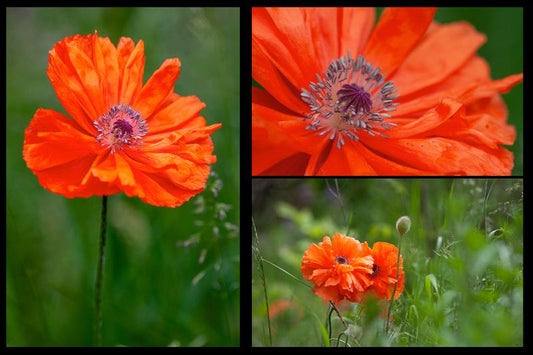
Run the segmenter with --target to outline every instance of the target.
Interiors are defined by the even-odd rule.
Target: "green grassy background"
[[[76,34],[92,34],[96,28],[100,36],[109,38],[116,45],[121,36],[145,41],[145,82],[166,58],[178,57],[183,64],[175,88],[180,95],[197,95],[208,106],[202,112],[208,123],[222,122],[223,127],[212,135],[218,160],[213,167],[219,179],[210,178],[209,189],[179,208],[162,208],[144,204],[139,198],[128,198],[123,193],[109,197],[108,237],[103,296],[103,344],[110,346],[234,346],[240,343],[239,310],[239,238],[232,229],[239,221],[239,57],[239,8],[7,8],[6,13],[7,87],[6,158],[7,195],[6,202],[6,280],[7,346],[83,346],[93,344],[93,286],[96,268],[101,198],[68,199],[43,189],[22,158],[23,134],[37,108],[42,107],[64,112],[46,75],[49,50],[62,38]],[[224,185],[215,198],[211,190],[216,181]]]
[[[270,316],[272,344],[276,346],[323,346],[330,337],[322,332],[326,323],[328,306],[307,287],[313,284],[304,280],[300,272],[302,256],[312,243],[321,242],[323,236],[339,232],[367,242],[371,246],[378,240],[398,245],[398,234],[395,229],[396,220],[403,215],[411,216],[411,230],[404,236],[401,249],[405,274],[405,289],[395,304],[393,329],[387,337],[384,333],[385,319],[379,315],[387,306],[371,303],[363,307],[355,303],[341,307],[342,316],[349,324],[348,337],[342,335],[340,346],[347,340],[351,346],[523,346],[523,184],[521,179],[330,179],[253,179],[253,214],[258,238],[252,242],[257,251],[252,270],[252,346],[270,346],[263,280],[266,285]],[[330,345],[337,346],[336,339],[345,329],[333,312]],[[278,308],[285,303],[289,308]],[[263,260],[263,273],[259,261]]]

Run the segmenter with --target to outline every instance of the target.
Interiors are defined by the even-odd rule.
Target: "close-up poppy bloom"
[[[143,86],[145,60],[143,40],[135,44],[131,38],[122,37],[116,48],[107,37],[98,37],[97,31],[92,35],[75,35],[59,41],[49,53],[48,76],[61,103],[71,117],[49,109],[38,109],[25,132],[23,155],[27,165],[39,179],[40,184],[49,190],[69,198],[110,195],[124,191],[127,196],[137,196],[148,204],[171,207],[179,206],[204,189],[210,169],[209,165],[216,161],[210,136],[221,124],[208,125],[199,112],[206,106],[195,96],[181,96],[174,92],[174,84],[180,74],[180,62],[178,58],[167,59]]]
[[[390,300],[392,296],[393,290],[396,283],[397,276],[398,248],[392,244],[384,242],[375,242],[371,250],[371,254],[373,258],[374,266],[373,264],[372,284],[367,291],[368,294],[372,294],[383,300]],[[395,292],[394,299],[397,299],[403,291],[405,280],[405,273],[403,269],[403,259],[400,254],[400,270],[398,278],[398,285]]]
[[[359,302],[363,296],[365,291],[372,282],[373,262],[371,251],[366,242],[362,243],[353,238],[336,232],[332,238],[324,236],[322,242],[310,246],[304,254],[300,270],[304,278],[314,283],[313,292],[324,300],[338,303],[345,299],[354,302]]]
[[[258,86],[252,86],[252,175],[471,175],[510,175],[514,165],[514,154],[503,146],[514,145],[517,130],[507,122],[508,112],[501,95],[522,81],[522,74],[516,74],[493,81],[487,61],[476,54],[488,38],[465,21],[442,24],[434,21],[435,8],[385,8],[376,25],[374,8],[252,8],[252,76]]]

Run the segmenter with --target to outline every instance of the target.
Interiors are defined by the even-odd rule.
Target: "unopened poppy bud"
[[[396,223],[396,228],[399,234],[402,235],[406,234],[410,229],[411,223],[411,221],[409,217],[407,216],[403,216],[399,218]]]

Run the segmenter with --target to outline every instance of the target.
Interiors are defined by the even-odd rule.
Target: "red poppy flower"
[[[123,191],[129,196],[137,196],[149,204],[172,207],[180,205],[203,190],[212,164],[216,161],[210,136],[221,124],[206,126],[206,122],[199,112],[206,106],[196,96],[181,96],[173,92],[175,82],[180,72],[180,62],[177,58],[167,59],[143,86],[143,78],[145,58],[143,40],[135,45],[131,38],[121,38],[116,48],[108,38],[100,38],[95,31],[94,35],[68,37],[56,44],[49,54],[48,76],[62,105],[72,118],[50,109],[38,109],[25,133],[23,156],[28,166],[37,176],[41,185],[51,191],[70,198],[113,194]]]
[[[371,276],[373,282],[367,291],[367,294],[373,294],[381,299],[390,300],[397,277],[397,265],[398,251],[397,247],[392,244],[384,242],[375,242],[372,248],[371,253],[374,262],[373,267],[373,272]],[[401,294],[403,292],[405,279],[405,273],[403,270],[403,260],[400,254],[400,271],[398,279],[398,285],[396,289],[394,299],[397,299]]]
[[[432,8],[387,8],[374,28],[375,10],[366,8],[252,8],[252,76],[263,88],[252,87],[252,175],[510,175],[513,165],[513,154],[501,146],[514,144],[515,128],[507,124],[507,109],[500,95],[522,81],[522,74],[491,81],[488,64],[475,53],[487,38],[465,22],[439,24],[432,21],[436,10]]]
[[[355,239],[336,232],[331,239],[327,236],[323,237],[323,241],[317,244],[313,243],[305,253],[302,259],[301,271],[304,278],[314,283],[313,292],[326,301],[338,303],[344,299],[354,302],[358,302],[366,289],[372,282],[371,278],[373,262],[370,249],[366,242],[362,243]]]

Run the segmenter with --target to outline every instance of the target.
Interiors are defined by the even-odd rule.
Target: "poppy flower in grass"
[[[311,245],[306,251],[302,259],[301,271],[304,278],[314,283],[313,292],[326,301],[338,303],[345,299],[354,302],[358,302],[372,281],[371,277],[373,262],[371,251],[366,242],[362,243],[355,239],[336,232],[332,238],[326,235],[320,243]]]
[[[94,35],[76,35],[59,41],[49,53],[48,76],[60,101],[70,117],[50,109],[38,109],[25,132],[23,156],[28,166],[37,176],[41,185],[51,191],[69,198],[110,195],[124,191],[127,196],[137,196],[149,204],[171,207],[179,206],[203,190],[212,164],[216,161],[210,136],[221,124],[208,125],[199,112],[206,106],[195,96],[181,96],[174,92],[174,84],[180,74],[180,61],[176,58],[167,59],[143,86],[145,57],[143,40],[134,45],[133,39],[122,37],[116,48],[108,38],[101,38],[96,31]]]
[[[392,244],[384,242],[376,242],[373,246],[371,252],[373,260],[373,272],[371,276],[372,282],[371,286],[367,289],[367,295],[374,295],[381,299],[390,300],[397,280],[397,274],[398,250],[396,246]],[[401,294],[403,292],[405,280],[405,273],[403,270],[403,260],[400,254],[400,270],[398,278],[398,285],[395,292],[394,299],[397,299]]]
[[[515,128],[507,123],[507,110],[501,95],[522,81],[522,73],[497,80],[491,80],[489,64],[475,53],[487,39],[467,22],[440,24],[433,21],[435,8],[386,8],[374,28],[375,10],[371,8],[252,8],[252,77],[262,87],[252,86],[252,175],[510,175],[513,167],[513,154],[502,146],[515,143]]]

